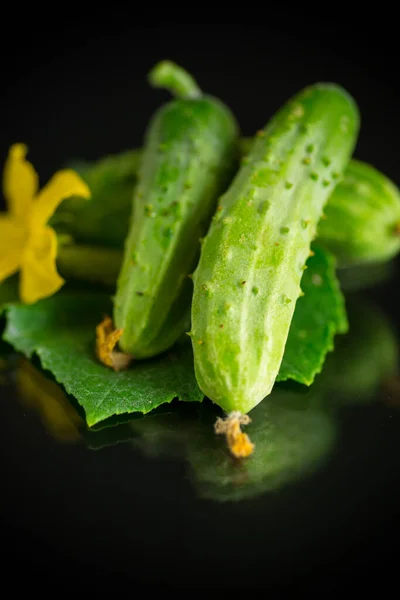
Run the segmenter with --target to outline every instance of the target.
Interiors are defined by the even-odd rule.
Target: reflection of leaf
[[[395,273],[396,260],[374,264],[369,264],[338,269],[337,274],[342,290],[346,293],[355,292],[376,286],[387,282],[392,278]]]
[[[0,385],[8,384],[9,382],[8,374],[12,372],[15,368],[18,361],[19,356],[13,350],[11,346],[0,340]]]
[[[366,300],[356,296],[347,300],[347,304],[350,326],[348,334],[339,340],[336,350],[329,358],[324,371],[326,376],[330,383],[329,387],[333,396],[333,402],[348,404],[366,402],[373,399],[381,383],[398,372],[399,353],[397,339],[392,326],[382,311]]]
[[[333,448],[336,434],[336,422],[334,416],[323,406],[322,387],[316,383],[311,389],[283,385],[277,386],[270,395],[252,411],[252,423],[245,428],[256,447],[254,454],[243,461],[238,461],[231,456],[223,440],[214,433],[213,425],[220,411],[208,401],[200,405],[171,405],[168,412],[149,414],[113,428],[105,429],[95,434],[93,430],[83,434],[91,448],[97,448],[129,439],[149,457],[172,455],[186,458],[192,482],[201,496],[220,501],[233,501],[275,490],[311,473],[321,465]]]
[[[304,294],[297,302],[282,362],[277,381],[292,379],[302,384],[311,385],[315,377],[322,369],[327,353],[334,349],[334,338],[337,333],[344,333],[348,327],[344,300],[335,275],[335,261],[332,255],[314,245],[314,255],[307,260],[307,268],[302,279],[301,286]]]
[[[191,440],[200,439],[205,432],[211,432],[212,440],[216,437],[213,433],[213,422],[220,413],[220,409],[208,401],[204,401],[204,406],[174,406],[169,412],[159,413],[153,413],[142,418],[130,421],[129,425],[135,446],[140,448],[148,457],[153,457],[167,455],[180,455],[185,457]],[[211,415],[211,421],[201,419],[204,413]]]
[[[189,343],[178,345],[169,353],[152,360],[134,363],[131,369],[117,373],[100,364],[94,356],[94,342],[95,328],[105,314],[110,314],[111,304],[107,295],[96,293],[61,293],[32,305],[11,306],[7,310],[7,325],[3,338],[28,357],[36,353],[40,359],[43,368],[50,370],[58,382],[63,384],[69,394],[75,397],[85,411],[87,421],[90,426],[113,415],[134,412],[146,413],[176,397],[186,401],[200,401],[203,397],[195,380],[191,347]]]
[[[70,402],[60,386],[48,379],[27,360],[22,359],[16,373],[16,384],[20,399],[25,406],[36,410],[40,415],[43,423],[47,431],[57,440],[63,442],[73,442],[78,441],[81,437],[80,429],[84,426],[84,422],[78,414]]]

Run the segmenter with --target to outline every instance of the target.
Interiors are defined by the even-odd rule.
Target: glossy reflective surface
[[[315,384],[309,389],[287,384],[281,385],[251,413],[253,421],[246,429],[257,448],[253,457],[241,463],[230,458],[222,439],[214,435],[212,425],[218,413],[208,401],[198,405],[174,404],[149,415],[88,431],[79,408],[39,368],[2,348],[1,403],[3,478],[6,513],[19,528],[25,544],[27,533],[44,546],[49,562],[60,552],[68,558],[57,565],[86,565],[104,572],[125,571],[135,578],[151,577],[153,582],[169,578],[178,560],[184,579],[203,571],[206,578],[230,579],[233,570],[244,577],[249,568],[257,571],[265,560],[272,582],[284,574],[288,560],[292,575],[343,563],[349,553],[363,552],[363,546],[382,531],[395,515],[394,506],[399,499],[397,485],[400,462],[400,380],[398,376],[398,341],[393,325],[383,310],[363,294],[362,298],[353,296],[348,299],[351,332],[342,338]]]

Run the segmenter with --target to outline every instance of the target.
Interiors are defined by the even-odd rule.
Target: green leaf
[[[297,302],[287,342],[283,359],[277,381],[283,381],[290,379],[306,385],[311,385],[315,377],[322,369],[327,355],[334,347],[334,338],[337,333],[345,333],[348,328],[344,299],[335,274],[335,260],[332,254],[314,244],[313,250],[315,254],[307,260],[307,267],[302,279],[302,290],[304,294]]]
[[[202,403],[186,403],[178,402],[165,405],[145,416],[136,415],[115,426],[88,429],[80,415],[80,411],[69,402],[62,389],[29,362],[24,360],[19,363],[14,375],[19,400],[26,410],[35,410],[47,433],[60,442],[76,443],[83,439],[89,448],[95,450],[121,443],[130,443],[148,456],[163,457],[173,455],[185,460],[188,470],[189,478],[201,496],[220,501],[234,501],[255,496],[284,487],[312,473],[319,468],[329,456],[337,439],[337,421],[334,408],[326,402],[327,382],[323,374],[312,388],[282,384],[275,387],[271,395],[252,411],[252,422],[243,428],[255,444],[255,452],[244,461],[236,461],[229,453],[225,438],[214,433],[214,423],[221,414],[220,409],[207,400]]]
[[[171,359],[171,353],[150,361],[138,362],[129,370],[121,373],[115,373],[99,363],[94,356],[95,328],[104,315],[112,312],[111,302],[107,295],[97,292],[62,292],[55,296],[32,305],[8,304],[17,299],[15,281],[11,280],[0,285],[0,304],[7,307],[7,326],[3,338],[28,357],[35,353],[39,356],[43,368],[52,372],[58,382],[63,384],[68,393],[75,397],[85,410],[87,421],[90,426],[114,415],[137,412],[146,413],[176,397],[182,400],[200,401],[203,396],[196,383],[190,343],[177,345],[173,352],[175,359]],[[315,255],[309,259],[302,284],[305,296],[298,300],[278,381],[289,379],[308,385],[312,383],[316,374],[321,371],[327,354],[332,349],[335,334],[346,330],[347,322],[343,299],[335,277],[334,259],[328,254],[315,246]]]
[[[69,234],[79,243],[96,244],[112,247],[122,248],[129,226],[134,187],[136,182],[140,153],[136,150],[130,150],[119,154],[106,157],[92,163],[81,161],[77,161],[70,164],[81,176],[90,188],[92,196],[90,200],[74,197],[64,201],[57,210],[50,223],[58,232]]]
[[[195,380],[191,347],[189,343],[179,344],[170,352],[150,361],[139,361],[126,371],[116,373],[99,363],[94,355],[95,339],[95,328],[105,314],[111,314],[111,302],[107,295],[97,293],[62,293],[32,305],[16,305],[7,307],[7,325],[3,338],[29,358],[35,353],[39,357],[42,367],[52,372],[56,380],[63,385],[68,393],[75,397],[84,410],[89,427],[114,415],[137,412],[146,413],[176,397],[185,401],[201,401],[203,397]]]
[[[244,461],[235,461],[228,452],[224,438],[214,434],[213,425],[220,412],[219,408],[206,401],[202,403],[173,403],[164,405],[144,416],[138,415],[116,426],[87,429],[53,384],[26,362],[21,363],[15,378],[20,400],[38,412],[48,432],[60,441],[77,440],[77,427],[89,448],[96,450],[119,443],[132,443],[148,456],[163,456],[172,454],[185,458],[190,470],[190,478],[201,496],[220,501],[234,501],[255,496],[284,487],[317,471],[329,457],[337,441],[337,406],[365,402],[374,398],[381,382],[397,376],[398,349],[393,327],[378,308],[355,296],[349,303],[350,332],[341,338],[334,352],[330,355],[323,371],[310,388],[287,383],[276,385],[270,395],[251,412],[252,422],[243,429],[256,445],[254,454]]]

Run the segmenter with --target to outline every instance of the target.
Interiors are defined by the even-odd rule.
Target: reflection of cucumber
[[[214,406],[206,401],[200,406],[179,404],[163,412],[158,411],[130,421],[128,423],[96,432],[92,430],[83,434],[90,448],[98,448],[130,439],[127,433],[129,427],[134,446],[139,448],[149,457],[172,455],[185,457],[190,467],[191,479],[201,495],[217,500],[238,500],[282,487],[316,470],[328,456],[336,439],[336,422],[333,414],[324,406],[323,391],[323,374],[311,388],[289,385],[275,386],[273,393],[252,411],[252,423],[245,428],[256,447],[254,454],[243,462],[233,459],[221,438],[214,434],[213,425],[218,413]]]
[[[329,394],[333,396],[333,400],[342,403],[357,403],[366,402],[373,399],[382,381],[397,372],[399,355],[396,336],[390,323],[382,312],[369,303],[356,297],[347,300],[347,305],[349,320],[349,333],[339,339],[334,353],[329,357],[325,369],[326,375],[329,375],[328,384]]]
[[[396,340],[390,325],[380,311],[354,296],[348,303],[350,319],[350,332],[341,342],[330,357],[329,362],[310,388],[289,384],[275,386],[271,394],[252,411],[252,421],[245,429],[255,446],[255,453],[242,462],[232,458],[222,438],[214,434],[213,426],[218,412],[207,400],[200,405],[181,403],[165,406],[145,416],[130,420],[122,424],[97,431],[86,429],[84,422],[65,405],[58,396],[59,388],[42,377],[22,372],[17,379],[24,384],[21,389],[37,409],[50,431],[64,438],[78,439],[78,430],[90,448],[95,448],[130,441],[150,455],[177,454],[188,461],[192,480],[202,496],[221,501],[233,501],[258,495],[290,484],[320,468],[333,449],[336,437],[337,420],[327,401],[327,396],[333,396],[334,403],[359,402],[373,398],[382,379],[396,372],[398,354]],[[25,363],[29,371],[33,371],[30,363]],[[116,417],[116,421],[124,422],[124,417]]]
[[[243,462],[239,462],[231,457],[224,443],[212,430],[216,415],[214,407],[206,403],[200,408],[200,418],[196,413],[199,409],[190,408],[185,418],[177,412],[163,415],[149,415],[130,422],[130,427],[137,436],[134,444],[144,449],[149,456],[179,450],[189,461],[192,478],[201,495],[218,500],[236,500],[257,495],[269,490],[276,489],[295,480],[317,468],[333,447],[336,431],[334,417],[322,407],[321,387],[317,384],[312,388],[305,390],[298,388],[294,390],[289,386],[275,387],[271,395],[255,408],[252,414],[252,423],[245,429],[256,446],[255,453]]]

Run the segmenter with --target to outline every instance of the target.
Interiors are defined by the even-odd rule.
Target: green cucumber
[[[400,252],[400,190],[384,175],[368,164],[352,159],[347,169],[344,177],[331,196],[325,210],[326,219],[320,221],[318,228],[318,236],[320,243],[327,247],[337,257],[339,266],[344,267],[363,264],[381,262],[389,260]]]
[[[270,393],[280,367],[297,299],[301,293],[300,284],[302,275],[324,206],[347,165],[353,151],[359,128],[358,109],[353,99],[341,88],[333,84],[316,84],[305,89],[287,103],[273,118],[259,136],[226,193],[221,197],[217,211],[203,244],[199,264],[193,277],[194,287],[191,336],[194,354],[196,378],[202,391],[213,401],[227,411],[238,410],[247,413]]]
[[[317,234],[319,243],[325,245],[337,258],[339,268],[374,264],[389,260],[400,252],[400,192],[397,186],[386,176],[368,164],[356,160],[352,160],[328,201],[325,211],[326,219],[320,222]],[[109,245],[122,248],[129,229],[129,215],[131,211],[131,198],[136,181],[141,151],[138,149],[107,157],[93,163],[77,163],[72,165],[89,185],[92,195],[91,202],[77,198],[65,201],[57,210],[52,220],[52,226],[71,235],[77,243]],[[246,157],[255,139],[247,137],[240,140],[241,154]]]
[[[133,209],[129,233],[125,243],[123,263],[119,274],[114,302],[114,322],[116,327],[124,329],[120,344],[121,349],[139,359],[151,357],[167,349],[183,332],[188,323],[186,317],[190,310],[192,284],[188,277],[196,265],[200,249],[200,239],[206,232],[220,194],[225,190],[236,167],[238,151],[238,126],[230,110],[217,99],[202,94],[190,75],[172,63],[165,61],[155,66],[148,77],[153,86],[170,88],[179,98],[170,102],[157,111],[148,127],[133,200]]]
[[[400,190],[388,177],[369,164],[354,159],[349,162],[342,179],[331,194],[324,211],[325,216],[318,225],[317,236],[318,242],[334,254],[338,263],[338,268],[382,263],[395,257],[400,251]],[[250,151],[255,139],[246,137],[240,140],[241,152],[245,157]]]

